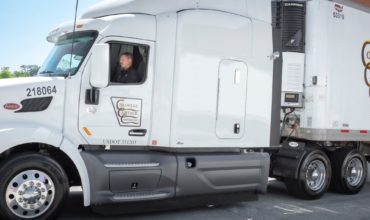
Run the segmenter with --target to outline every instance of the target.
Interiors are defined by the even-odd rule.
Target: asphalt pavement
[[[328,192],[319,200],[308,201],[295,198],[288,194],[286,189],[283,183],[274,180],[269,182],[268,193],[259,196],[258,201],[251,201],[239,202],[226,205],[218,205],[214,206],[211,204],[201,206],[194,208],[188,208],[178,207],[173,210],[162,211],[150,213],[125,214],[110,216],[105,216],[92,212],[91,208],[82,207],[82,196],[81,192],[72,192],[67,205],[60,219],[65,220],[101,219],[122,220],[127,219],[136,220],[195,220],[199,219],[203,220],[210,219],[215,220],[219,219],[252,220],[278,220],[282,219],[291,220],[315,220],[319,219],[324,220],[328,219],[343,220],[370,220],[370,183],[368,182],[360,193],[356,195],[344,195]],[[138,209],[146,210],[145,206]]]

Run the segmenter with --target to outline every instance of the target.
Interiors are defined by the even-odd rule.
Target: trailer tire
[[[331,189],[336,192],[346,194],[354,194],[358,193],[362,189],[365,184],[367,176],[367,163],[365,158],[358,150],[354,149],[349,149],[343,148],[336,151],[330,156],[333,169],[332,177],[333,181],[331,184]]]
[[[15,156],[1,164],[0,169],[0,219],[14,219],[18,220],[25,219],[36,219],[41,220],[52,219],[56,219],[67,199],[69,191],[68,177],[62,167],[54,160],[49,157],[35,153],[29,153]]]
[[[330,161],[326,154],[319,150],[313,150],[307,154],[300,165],[298,176],[298,179],[286,179],[285,183],[288,190],[292,195],[305,199],[312,200],[317,199],[323,196],[328,189],[330,184],[331,176],[331,168]]]

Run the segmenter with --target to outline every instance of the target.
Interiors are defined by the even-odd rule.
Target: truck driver
[[[121,83],[128,83],[128,84],[132,83],[136,83],[140,82],[139,74],[135,69],[133,66],[133,55],[130,53],[126,52],[126,53],[121,54],[119,62],[120,62],[120,68],[118,72],[116,74],[114,78],[114,82]]]

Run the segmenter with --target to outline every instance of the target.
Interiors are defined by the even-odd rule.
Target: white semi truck
[[[64,23],[51,32],[47,39],[55,45],[36,77],[0,80],[0,219],[53,219],[63,207],[71,186],[82,186],[84,205],[89,206],[157,200],[162,201],[175,198],[242,192],[266,192],[269,175],[283,180],[294,195],[309,199],[320,198],[330,187],[339,192],[349,194],[358,193],[365,183],[367,171],[366,161],[370,155],[370,96],[370,6],[357,1],[325,0],[295,1],[245,0],[115,0],[103,1],[90,9],[75,23]],[[137,82],[121,83],[114,80],[120,72],[119,58],[124,53],[132,56]]]

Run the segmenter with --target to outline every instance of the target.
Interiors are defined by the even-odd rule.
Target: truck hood
[[[53,80],[53,78],[49,77],[24,77],[22,78],[17,78],[1,79],[0,82],[0,88],[6,87],[19,86],[23,86],[35,84],[36,85],[40,83],[42,84],[45,83],[49,82]]]
[[[38,142],[38,143],[51,144],[58,147],[61,141],[63,127],[64,103],[64,95],[66,79],[62,77],[30,77],[25,78],[0,79],[0,139],[3,144],[0,148],[0,152],[8,148],[23,144]]]
[[[25,78],[20,78],[0,79],[0,113],[3,109],[2,108],[4,104],[9,103],[21,104],[24,100],[45,98],[50,96],[53,100],[58,97],[64,97],[65,83],[65,79],[62,77],[29,77]]]
[[[61,130],[64,110],[65,77],[30,77],[28,78],[23,78],[1,79],[0,82],[0,128],[11,128],[17,124],[21,124],[24,126],[46,127],[52,130]]]

